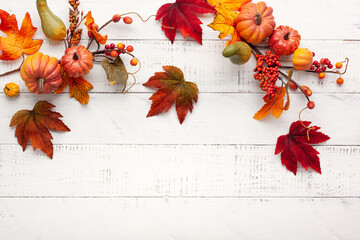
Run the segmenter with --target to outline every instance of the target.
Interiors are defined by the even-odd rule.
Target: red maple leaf
[[[189,110],[191,113],[193,109],[193,102],[197,103],[198,97],[198,90],[197,85],[191,82],[185,82],[183,72],[179,68],[172,66],[164,66],[163,68],[166,72],[158,72],[145,83],[142,85],[149,87],[155,88],[159,88],[159,90],[151,96],[150,100],[153,101],[152,105],[147,117],[155,116],[165,111],[166,112],[170,109],[176,101],[176,108],[178,117],[181,124],[182,124]]]
[[[290,127],[289,134],[278,137],[275,153],[276,155],[281,153],[281,160],[283,165],[285,165],[288,170],[292,172],[296,175],[297,169],[297,163],[298,161],[307,171],[309,167],[321,174],[320,160],[318,156],[319,152],[313,148],[310,144],[316,144],[324,142],[330,139],[330,137],[318,131],[321,128],[316,126],[309,127],[311,123],[306,121],[302,122],[298,121],[293,123]],[[306,129],[304,125],[307,127]]]
[[[189,36],[194,39],[202,45],[202,29],[200,25],[202,23],[195,14],[215,13],[216,12],[215,8],[210,5],[204,0],[177,0],[173,3],[164,4],[158,11],[156,16],[156,20],[162,19],[162,30],[164,30],[165,34],[172,43],[174,42],[177,30],[178,28],[185,39],[188,35]]]

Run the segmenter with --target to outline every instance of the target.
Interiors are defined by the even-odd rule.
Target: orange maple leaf
[[[95,21],[92,15],[91,11],[89,11],[86,16],[86,20],[85,25],[86,25],[89,32],[91,32],[98,43],[104,45],[107,41],[108,35],[102,36],[94,26]]]
[[[69,93],[71,98],[75,98],[79,103],[84,104],[88,104],[90,96],[89,97],[88,91],[92,90],[93,88],[92,84],[83,78],[82,77],[74,78],[69,77],[63,72],[62,74],[63,78],[63,82],[60,86],[55,92],[55,94],[57,94],[62,93],[65,89],[68,84],[69,86]]]
[[[10,128],[16,126],[15,135],[18,139],[18,143],[22,146],[24,152],[26,148],[29,140],[34,150],[38,148],[46,154],[52,159],[53,155],[53,145],[51,141],[53,139],[48,129],[59,131],[71,131],[59,118],[63,116],[59,113],[49,110],[55,107],[55,106],[45,101],[39,101],[34,107],[32,111],[26,110],[22,110],[17,112],[13,117],[10,124]]]
[[[197,85],[191,82],[185,81],[183,73],[179,68],[172,66],[164,66],[163,68],[166,72],[158,72],[145,83],[142,85],[149,87],[156,88],[160,89],[149,99],[153,101],[150,111],[146,117],[151,117],[159,114],[163,112],[168,112],[172,106],[176,101],[176,109],[179,120],[182,125],[189,110],[192,112],[193,108],[193,102],[197,103],[198,97],[198,90]]]
[[[18,25],[15,14],[11,15],[5,11],[0,10],[0,21],[1,19],[0,27],[0,31],[6,34],[7,37],[0,37],[0,50],[2,51],[2,55],[0,57],[1,60],[15,60],[21,57],[22,53],[29,55],[36,53],[40,48],[43,42],[42,40],[32,40],[32,38],[35,33],[37,28],[32,25],[31,19],[29,13],[26,13],[19,31]]]
[[[228,9],[216,7],[217,13],[212,23],[207,26],[211,27],[211,28],[216,31],[220,31],[219,38],[220,39],[222,39],[229,35],[234,33],[235,31],[235,20],[237,16],[237,12]]]
[[[260,120],[261,120],[270,114],[270,113],[277,119],[282,115],[283,111],[288,109],[287,105],[284,108],[284,98],[286,91],[285,87],[282,87],[278,89],[278,90],[275,94],[275,96],[271,98],[269,94],[264,97],[265,104],[266,103],[254,116],[255,119]]]

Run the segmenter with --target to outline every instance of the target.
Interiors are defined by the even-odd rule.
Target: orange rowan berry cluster
[[[80,42],[83,29],[77,29],[79,24],[79,13],[80,15],[78,8],[80,4],[79,0],[70,0],[69,3],[71,5],[72,9],[70,7],[69,14],[69,19],[70,25],[68,34],[69,34],[68,40],[69,38],[69,44],[77,44]],[[81,17],[83,17],[83,13],[81,13]]]
[[[256,55],[257,61],[256,68],[255,66],[254,73],[255,71],[254,77],[255,79],[260,81],[260,88],[264,91],[266,91],[266,94],[272,96],[270,97],[275,97],[275,93],[277,92],[279,87],[275,85],[279,77],[279,68],[281,65],[278,60],[279,60],[279,56],[276,55],[271,53],[271,51],[267,51],[265,56],[263,55]]]

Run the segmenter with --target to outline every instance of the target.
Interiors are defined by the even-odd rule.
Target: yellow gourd
[[[51,40],[60,41],[66,38],[66,29],[65,25],[62,20],[53,13],[49,8],[47,4],[46,0],[37,0],[36,3],[38,12],[41,19],[42,28],[46,37],[50,39]]]
[[[9,83],[5,85],[4,89],[4,93],[9,97],[14,97],[18,96],[20,92],[19,87],[18,85],[12,82],[13,83]]]

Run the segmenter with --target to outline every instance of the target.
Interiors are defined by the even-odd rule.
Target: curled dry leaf
[[[145,83],[144,86],[155,88],[159,88],[159,90],[149,99],[153,101],[150,110],[147,117],[155,116],[165,111],[166,113],[170,109],[176,101],[176,109],[179,120],[181,124],[182,124],[189,110],[192,112],[193,108],[193,102],[197,103],[198,97],[198,90],[197,85],[191,82],[185,81],[183,73],[179,68],[172,66],[164,66],[163,68],[166,72],[158,72]]]
[[[92,15],[91,11],[89,11],[86,16],[86,20],[85,25],[86,25],[89,32],[91,32],[98,43],[103,45],[106,44],[108,37],[107,35],[103,36],[102,36],[94,26],[95,21]]]
[[[20,30],[18,29],[18,25],[15,14],[11,15],[5,11],[0,10],[0,21],[1,19],[0,27],[0,31],[6,34],[7,37],[0,37],[0,49],[2,53],[0,56],[0,60],[15,60],[21,57],[22,54],[30,55],[36,53],[40,48],[43,42],[42,40],[32,40],[32,38],[35,33],[37,28],[32,25],[31,19],[29,13],[26,13],[25,17],[23,20]]]
[[[285,94],[287,91],[285,87],[282,87],[278,89],[278,90],[275,94],[275,96],[271,98],[270,95],[267,95],[263,98],[265,102],[265,105],[254,115],[254,119],[261,120],[270,114],[271,113],[277,120],[282,115],[283,111],[288,109],[288,103],[289,105],[288,101],[284,107],[284,98]]]
[[[52,159],[53,157],[53,145],[51,141],[53,139],[48,129],[59,131],[71,131],[59,118],[63,116],[59,113],[49,110],[55,107],[54,105],[45,101],[39,101],[34,107],[32,111],[26,110],[22,110],[17,112],[13,117],[10,124],[10,128],[16,126],[15,135],[18,139],[18,143],[22,146],[24,152],[26,148],[29,140],[34,150],[38,148],[48,156]]]
[[[128,78],[129,76],[126,68],[120,56],[118,56],[112,64],[107,58],[104,58],[101,64],[101,65],[104,69],[107,75],[107,78],[110,84],[112,85],[118,82],[125,87],[126,87]]]
[[[196,14],[216,13],[215,8],[210,5],[204,0],[177,0],[173,3],[164,4],[158,11],[156,16],[156,20],[162,19],[162,30],[164,30],[165,34],[172,43],[174,42],[177,30],[178,28],[185,39],[188,35],[189,36],[194,39],[202,45],[202,29],[200,25],[202,22],[198,18]]]
[[[319,152],[313,148],[310,144],[316,144],[324,142],[330,139],[330,137],[318,131],[321,128],[316,126],[310,127],[311,122],[304,121],[304,122],[297,121],[293,123],[290,127],[289,134],[278,137],[275,153],[276,155],[281,153],[281,160],[283,165],[285,165],[288,170],[292,172],[296,175],[297,171],[297,167],[298,161],[307,171],[309,167],[321,174],[320,160],[318,156]]]

